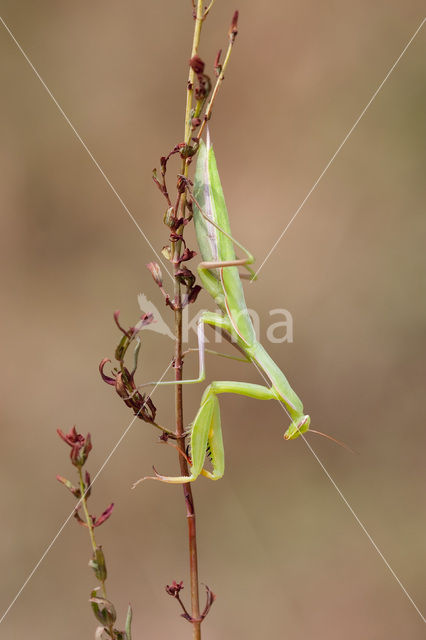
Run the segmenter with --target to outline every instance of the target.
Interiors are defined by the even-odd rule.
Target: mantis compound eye
[[[287,430],[284,435],[284,439],[287,440],[295,439],[302,434],[309,430],[310,422],[310,416],[305,415],[296,421],[293,421],[290,426]]]

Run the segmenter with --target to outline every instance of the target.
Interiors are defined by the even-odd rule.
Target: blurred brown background
[[[426,612],[425,487],[426,222],[424,204],[426,32],[423,28],[263,269],[259,283],[246,287],[248,305],[261,311],[263,341],[271,307],[292,311],[295,343],[271,346],[271,353],[287,373],[317,428],[349,443],[361,455],[353,455],[312,434],[309,441],[421,610]],[[138,318],[137,295],[141,290],[163,310],[160,295],[144,265],[155,258],[3,27],[0,31],[1,114],[2,330],[1,563],[1,607],[4,611],[74,505],[71,496],[55,480],[56,473],[72,477],[67,448],[54,433],[58,426],[92,432],[94,447],[88,467],[95,473],[129,423],[131,414],[97,375],[100,358],[112,355],[117,336],[111,313],[119,308],[126,326]],[[281,436],[288,423],[277,405],[231,396],[221,398],[227,465],[224,480],[214,484],[202,478],[194,487],[198,518],[201,579],[218,595],[204,629],[205,638],[379,639],[425,637],[422,621],[301,439],[286,444]],[[422,20],[423,2],[325,2],[272,0],[266,4],[240,0],[240,32],[211,128],[235,236],[255,253],[259,265]],[[151,168],[183,135],[185,87],[192,29],[190,0],[59,2],[2,0],[2,16],[156,248],[166,243],[162,199],[151,183]],[[152,483],[130,492],[131,483],[156,465],[162,472],[177,472],[175,452],[156,446],[157,433],[138,421],[125,438],[95,485],[91,511],[99,513],[111,500],[117,504],[112,519],[97,532],[107,554],[110,594],[122,618],[129,599],[134,607],[134,638],[190,638],[190,629],[163,588],[174,579],[188,581],[186,525],[181,489]],[[86,565],[90,554],[87,534],[71,520],[0,627],[1,638],[92,638],[95,624],[86,599],[95,581]],[[202,35],[201,56],[212,65],[217,49],[224,46],[234,5],[218,0]],[[143,344],[144,380],[160,375],[170,359],[170,339],[149,332]],[[254,369],[210,358],[208,377],[260,381]],[[161,422],[172,423],[171,389],[154,395]],[[191,421],[202,393],[202,386],[186,390],[186,420]],[[202,295],[197,308],[211,303]]]

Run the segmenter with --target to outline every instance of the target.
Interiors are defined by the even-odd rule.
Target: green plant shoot
[[[190,476],[165,477],[157,473],[151,478],[170,483],[185,483],[193,481],[201,474],[213,480],[220,479],[224,473],[224,452],[218,395],[224,393],[232,393],[262,400],[277,400],[282,402],[292,422],[283,436],[287,440],[294,439],[308,430],[310,425],[310,417],[304,413],[302,402],[292,388],[284,374],[256,338],[254,328],[246,306],[239,267],[246,267],[251,274],[250,265],[254,260],[241,244],[232,238],[228,214],[214,154],[208,133],[206,143],[200,142],[193,193],[188,192],[188,197],[192,200],[196,233],[202,259],[198,267],[199,276],[203,286],[218,305],[218,312],[204,312],[200,317],[198,325],[199,360],[199,377],[194,380],[182,380],[179,384],[199,383],[205,379],[205,350],[204,325],[209,324],[219,331],[243,353],[247,361],[252,362],[270,380],[270,386],[234,381],[214,381],[205,389],[198,412],[191,426],[190,439],[191,454]],[[243,259],[236,259],[234,244],[247,254]],[[204,463],[208,451],[213,471],[204,470]],[[159,384],[177,384],[174,380]]]

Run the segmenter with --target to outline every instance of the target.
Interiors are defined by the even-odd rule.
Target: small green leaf
[[[132,609],[130,603],[129,605],[126,620],[125,626],[125,630],[127,635],[127,640],[131,640],[131,633],[132,613]]]
[[[111,626],[116,620],[116,613],[114,605],[108,600],[104,598],[98,597],[95,595],[93,595],[96,591],[92,593],[92,597],[90,599],[91,605],[95,616],[100,623],[105,626]]]
[[[161,253],[166,259],[170,261],[172,256],[170,247],[166,245],[162,248]]]
[[[163,219],[165,225],[171,228],[176,220],[173,207],[169,207],[166,212]]]

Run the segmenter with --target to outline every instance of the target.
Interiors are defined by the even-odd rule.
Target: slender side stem
[[[205,19],[213,6],[215,0],[211,0],[210,4],[209,4],[204,13],[204,19]]]
[[[78,467],[79,480],[79,484],[81,495],[80,501],[83,511],[89,533],[92,549],[95,558],[98,547],[95,539],[93,523],[88,511],[87,505],[86,492],[86,488],[84,482],[83,475],[81,467]],[[107,595],[106,588],[104,580],[100,580],[102,594],[105,599],[107,599]],[[113,624],[109,628],[111,638],[114,637]]]
[[[92,549],[94,554],[96,553],[98,547],[95,539],[94,530],[91,517],[90,517],[87,506],[86,494],[86,490],[83,478],[82,469],[78,466],[79,480],[79,484],[81,495],[81,504],[85,518],[88,529],[91,542]],[[102,592],[104,597],[106,598],[106,589],[104,581],[101,581]]]
[[[229,61],[235,39],[236,38],[231,35],[228,47],[222,67],[211,96],[207,105],[203,121],[198,132],[197,137],[201,138],[202,134],[207,123],[211,116],[213,105],[221,84],[223,82],[224,78],[225,71]]]
[[[199,596],[198,567],[195,510],[191,487],[190,483],[183,485],[185,504],[188,526],[191,594],[191,611],[193,631],[193,640],[201,640],[201,626]],[[181,285],[175,276],[174,292],[175,308],[175,377],[177,381],[182,380],[183,371],[182,344],[182,304]],[[175,394],[176,432],[178,448],[185,453],[185,443],[183,413],[183,385],[176,385]],[[196,75],[191,67],[188,78],[185,118],[185,143],[189,144],[191,135],[191,113],[193,98],[193,86]],[[196,13],[191,58],[197,54],[200,38],[203,19],[203,0],[198,0]],[[178,260],[180,255],[182,242],[178,242],[175,246],[174,257],[174,268],[175,274],[180,269]],[[189,475],[188,465],[185,457],[178,452],[179,463],[182,475]],[[180,203],[183,216],[185,215],[186,205],[185,193]],[[184,160],[181,173],[187,177],[188,171],[188,166]]]

